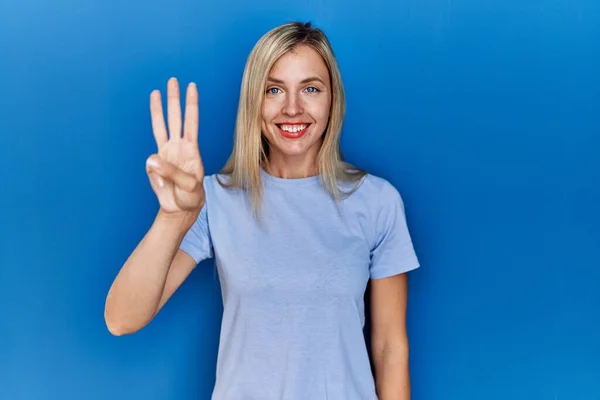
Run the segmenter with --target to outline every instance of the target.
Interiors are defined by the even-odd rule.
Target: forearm
[[[404,340],[399,343],[387,344],[374,348],[374,359],[375,377],[378,396],[379,400],[410,400],[410,376],[409,369],[408,342]]]
[[[105,308],[105,320],[110,331],[117,335],[135,332],[143,327],[153,318],[161,298],[170,267],[183,238],[193,223],[194,216],[190,215],[183,217],[174,218],[160,212],[151,227],[122,267],[111,287],[107,296]]]

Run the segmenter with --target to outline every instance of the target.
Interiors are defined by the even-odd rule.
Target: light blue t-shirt
[[[342,201],[340,209],[320,184],[318,176],[299,179],[281,179],[261,171],[264,184],[262,223],[256,220],[247,197],[241,190],[222,188],[213,174],[205,178],[206,203],[197,220],[182,242],[181,248],[198,262],[214,256],[220,279],[224,306],[213,400],[373,400],[377,397],[363,332],[365,320],[364,295],[368,279],[379,279],[413,270],[419,266],[407,227],[401,195],[387,180],[368,174],[356,192]]]

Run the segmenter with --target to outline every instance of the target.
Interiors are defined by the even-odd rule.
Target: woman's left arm
[[[386,278],[371,280],[370,302],[371,306],[371,351],[373,359],[375,380],[379,400],[410,400],[409,346],[406,328],[407,290],[407,277],[405,273]]]

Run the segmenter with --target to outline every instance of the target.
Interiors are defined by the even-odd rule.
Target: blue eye
[[[306,90],[310,93],[316,93],[320,91],[318,88],[314,87],[308,87]]]
[[[276,94],[276,92],[274,91],[280,90],[278,88],[274,87],[270,88],[268,88],[267,91],[268,94]]]

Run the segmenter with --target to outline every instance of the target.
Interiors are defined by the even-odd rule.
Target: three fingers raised
[[[182,129],[182,113],[181,109],[179,84],[176,78],[172,78],[168,80],[167,89],[167,101],[168,133],[165,121],[161,94],[159,90],[152,91],[150,97],[150,106],[152,126],[153,132],[157,146],[159,149],[170,140],[175,141],[181,139]],[[183,133],[186,140],[196,142],[198,137],[199,114],[198,105],[198,95],[197,86],[193,82],[188,85],[186,95],[185,116],[185,120],[183,124]]]

